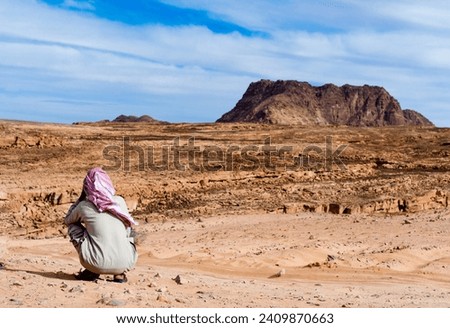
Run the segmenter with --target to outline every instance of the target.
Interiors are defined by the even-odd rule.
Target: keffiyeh
[[[128,212],[122,210],[118,203],[114,201],[113,197],[116,191],[110,178],[104,170],[100,168],[94,168],[89,170],[84,180],[83,188],[87,196],[87,199],[95,205],[99,212],[103,212],[107,211],[122,220],[126,226],[138,225]]]

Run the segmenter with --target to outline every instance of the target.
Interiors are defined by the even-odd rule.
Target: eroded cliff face
[[[319,213],[332,213],[338,215],[410,215],[427,211],[449,211],[450,183],[450,129],[407,126],[368,128],[341,126],[319,126],[305,127],[282,125],[249,123],[207,124],[99,123],[66,125],[5,121],[0,123],[0,234],[43,238],[64,235],[67,230],[63,220],[70,205],[78,199],[87,169],[98,166],[102,167],[110,174],[118,193],[124,197],[133,216],[142,222],[186,219],[232,215]]]
[[[359,86],[344,85],[340,87],[332,84],[326,84],[319,87],[315,87],[306,82],[290,81],[278,81],[262,80],[258,82],[251,83],[241,99],[232,110],[222,116],[217,122],[251,122],[277,124],[324,125],[373,126],[407,125],[416,126],[433,126],[433,123],[420,114],[412,110],[402,110],[400,103],[382,87],[365,85]]]

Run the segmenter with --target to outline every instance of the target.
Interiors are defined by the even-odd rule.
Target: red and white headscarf
[[[118,203],[114,201],[113,196],[115,195],[116,191],[110,178],[104,170],[100,168],[94,168],[89,170],[84,180],[83,188],[87,196],[87,199],[95,205],[99,212],[109,212],[123,221],[126,226],[138,225],[128,212],[122,210]]]

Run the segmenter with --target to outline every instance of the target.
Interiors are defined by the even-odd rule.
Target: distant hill
[[[165,123],[165,122],[157,120],[148,115],[144,115],[139,117],[138,116],[128,115],[121,115],[117,117],[111,122],[121,123],[134,122],[140,122],[159,123]]]
[[[95,122],[75,122],[72,124],[77,125],[84,125],[93,124],[106,123],[104,124],[113,123],[137,123],[142,122],[158,124],[166,124],[169,122],[157,120],[148,115],[137,116],[131,115],[120,115],[113,120],[112,121],[107,119]]]
[[[413,110],[402,110],[400,103],[382,87],[365,85],[361,86],[344,85],[340,87],[332,84],[327,84],[317,87],[312,86],[308,83],[289,80],[282,81],[261,80],[250,84],[243,96],[232,110],[224,114],[217,122],[253,122],[275,124],[327,125],[372,126],[404,125],[425,126],[433,126],[432,122],[419,113]]]

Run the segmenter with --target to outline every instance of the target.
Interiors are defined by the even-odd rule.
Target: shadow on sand
[[[2,268],[4,271],[17,272],[25,272],[30,274],[37,275],[41,276],[45,278],[55,279],[64,280],[76,280],[75,275],[73,274],[69,274],[61,271],[55,272],[44,272],[28,270],[14,269],[4,267]]]

